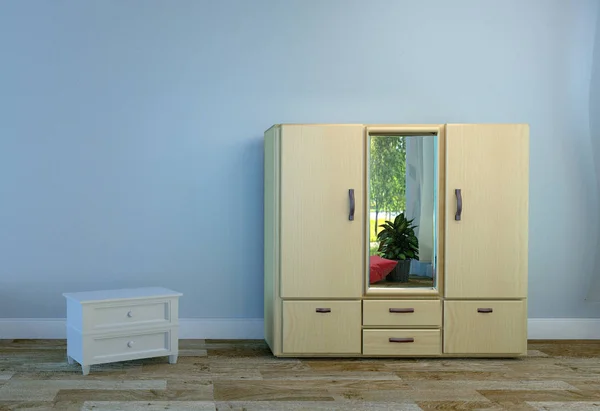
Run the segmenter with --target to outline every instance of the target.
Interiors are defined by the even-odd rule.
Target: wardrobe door
[[[280,250],[281,294],[282,298],[357,298],[362,295],[364,246],[364,128],[359,125],[283,125],[281,135],[280,216]]]
[[[529,126],[519,124],[477,125],[446,125],[446,171],[445,296],[449,298],[524,298],[527,294],[528,212],[528,190]]]

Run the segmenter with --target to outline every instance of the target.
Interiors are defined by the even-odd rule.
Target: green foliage
[[[370,245],[370,251],[369,256],[376,255],[378,255],[378,246],[376,245]]]
[[[369,241],[372,242],[376,242],[377,240],[377,234],[379,230],[380,232],[381,227],[377,227],[377,222],[381,222],[385,219],[384,215],[380,214],[379,217],[379,221],[377,221],[373,218],[370,219],[369,224],[369,233],[370,233],[369,237]]]
[[[383,258],[394,260],[401,260],[414,259],[418,260],[418,240],[414,232],[416,226],[412,225],[413,219],[407,220],[403,212],[395,218],[393,222],[387,221],[381,225],[382,229],[378,234],[378,240],[380,241],[379,252]]]
[[[370,140],[370,201],[371,205],[370,209],[375,211],[377,215],[381,212],[397,212],[405,210],[406,204],[405,194],[406,192],[406,142],[404,137],[400,136],[372,136]]]

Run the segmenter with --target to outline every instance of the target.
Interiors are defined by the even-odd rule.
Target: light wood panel
[[[364,195],[364,150],[362,126],[283,126],[281,138],[281,256],[281,298],[359,298],[362,294],[362,270],[364,258],[363,239],[364,212],[362,199]],[[354,190],[355,207],[354,220],[350,220],[350,189]]]
[[[445,298],[521,298],[527,296],[528,212],[528,189],[529,129],[527,125],[446,125],[446,198],[445,267]],[[456,189],[460,189],[462,198],[462,213],[460,221],[455,220],[457,205]]]
[[[436,356],[441,354],[441,330],[400,330],[396,329],[376,330],[363,330],[363,355],[384,356],[388,355],[401,356]]]
[[[279,193],[279,126],[274,126],[265,132],[264,141],[264,269],[264,324],[265,340],[276,356],[281,350],[281,329],[280,325],[281,317],[281,302],[279,298]]]
[[[361,347],[361,301],[283,301],[283,352],[288,353],[341,354],[355,353],[360,355]]]
[[[438,175],[437,210],[436,218],[438,219],[437,224],[437,260],[435,265],[437,281],[437,288],[442,297],[445,292],[445,272],[446,274],[445,263],[446,222],[447,218],[445,211],[446,209],[446,180],[445,176],[446,164],[446,126],[439,128],[438,135],[438,158],[437,171]]]
[[[444,353],[453,354],[525,354],[527,341],[526,320],[526,303],[522,301],[444,301]]]
[[[365,300],[363,303],[363,325],[368,326],[428,327],[439,327],[442,323],[442,304],[440,300]]]

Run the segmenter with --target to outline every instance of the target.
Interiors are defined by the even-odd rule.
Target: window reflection
[[[369,138],[369,249],[370,265],[369,282],[371,287],[416,288],[432,288],[436,286],[435,264],[436,260],[436,220],[437,186],[436,182],[437,172],[437,136],[431,135],[408,136],[376,135]]]

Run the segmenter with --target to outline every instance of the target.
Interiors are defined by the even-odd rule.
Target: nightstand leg
[[[175,364],[177,362],[178,356],[179,355],[169,355],[169,363],[171,364]]]
[[[90,371],[90,366],[88,365],[82,365],[82,371],[83,375],[88,375]]]
[[[68,356],[67,357],[68,364],[72,365],[73,364],[75,363],[74,359],[72,357]]]

